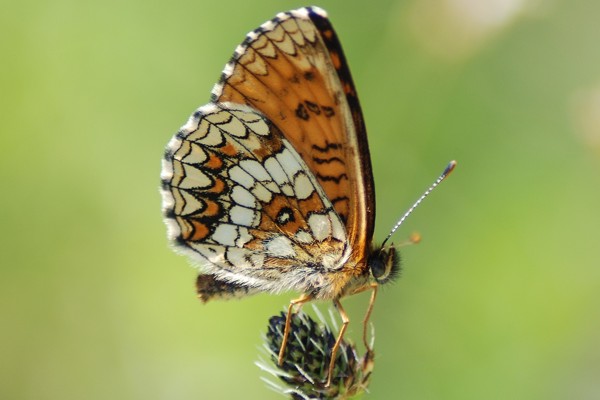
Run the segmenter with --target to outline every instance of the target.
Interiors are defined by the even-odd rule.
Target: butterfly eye
[[[386,249],[379,249],[374,251],[371,256],[369,262],[369,266],[373,277],[378,284],[383,284],[393,280],[399,275],[400,269],[400,256],[393,246],[391,246]]]

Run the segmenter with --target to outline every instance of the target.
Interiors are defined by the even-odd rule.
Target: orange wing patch
[[[372,238],[374,221],[374,190],[365,129],[355,89],[339,42],[327,19],[309,9],[303,9],[295,12],[283,13],[249,34],[244,42],[236,51],[231,61],[225,68],[221,82],[214,87],[212,100],[216,102],[233,102],[246,104],[260,111],[280,129],[313,173],[345,225],[350,243],[358,260],[364,261]]]

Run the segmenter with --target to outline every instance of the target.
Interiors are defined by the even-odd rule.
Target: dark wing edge
[[[356,180],[362,180],[364,195],[364,224],[366,233],[367,247],[369,246],[373,236],[376,212],[375,191],[370,154],[365,123],[358,96],[342,46],[325,11],[317,7],[307,7],[308,15],[318,29],[332,59],[343,88],[351,112],[356,134],[356,147],[358,151],[357,157],[360,163],[359,171],[356,175]]]

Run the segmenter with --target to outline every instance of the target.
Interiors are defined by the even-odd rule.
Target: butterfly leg
[[[367,310],[363,319],[363,342],[367,351],[371,352],[372,350],[370,346],[367,341],[367,337],[368,323],[373,309],[377,294],[378,288],[378,283],[372,283],[360,288],[352,293],[353,295],[356,294],[361,293],[368,290],[372,290],[370,300],[368,305]]]
[[[290,334],[291,320],[293,313],[293,307],[298,305],[297,313],[303,304],[313,299],[312,295],[305,294],[299,298],[290,301],[288,308],[282,342],[279,353],[278,358],[278,365],[283,365],[283,359],[289,335]]]
[[[329,387],[331,383],[336,358],[336,354],[342,340],[348,324],[349,324],[350,320],[340,302],[338,299],[334,300],[334,304],[339,313],[342,320],[342,325],[335,343],[331,351],[331,356],[329,365],[328,370],[328,378],[325,386]]]
[[[367,341],[367,336],[368,324],[373,308],[376,299],[378,288],[377,284],[374,283],[363,290],[372,289],[371,295],[368,307],[363,320],[363,342],[367,351],[371,352],[372,349]]]

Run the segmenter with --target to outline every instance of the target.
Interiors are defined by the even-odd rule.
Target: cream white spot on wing
[[[344,242],[346,241],[346,230],[339,217],[334,211],[330,211],[329,213],[330,219],[332,222],[332,236],[336,239],[341,241]]]
[[[231,194],[231,197],[234,202],[240,205],[251,208],[257,208],[257,204],[256,199],[252,193],[251,193],[245,188],[239,185],[233,187]]]
[[[263,56],[269,58],[275,58],[277,55],[277,50],[273,42],[269,41],[266,36],[263,35],[251,45],[253,49]]]
[[[179,184],[180,188],[188,189],[195,188],[204,188],[212,185],[211,179],[203,172],[199,169],[192,166],[186,164],[182,164],[183,170],[185,176]]]
[[[265,168],[276,183],[280,186],[284,185],[285,183],[289,183],[288,177],[283,169],[275,157],[268,157],[264,162],[264,166]]]
[[[209,122],[213,124],[220,124],[225,123],[231,119],[231,115],[230,111],[226,109],[226,110],[222,109],[217,103],[218,111],[213,112],[205,114],[204,118]]]
[[[282,25],[278,25],[273,29],[272,33],[275,39],[274,42],[277,47],[283,52],[290,55],[294,55],[296,52],[296,48],[294,43],[289,35],[284,30]]]
[[[291,241],[287,237],[281,236],[277,236],[266,243],[265,247],[268,254],[274,257],[292,257],[296,255],[296,253],[294,249]]]
[[[185,149],[187,154],[182,154],[183,156],[182,161],[189,164],[200,164],[206,161],[207,155],[205,151],[197,144],[192,142],[186,141],[185,144]],[[184,147],[182,145],[182,150]]]
[[[186,215],[197,212],[205,207],[204,203],[198,199],[188,192],[183,190],[177,191],[182,197],[183,201],[185,205],[181,211],[179,215]]]
[[[206,136],[208,132],[211,125],[209,122],[204,119],[202,119],[197,125],[190,129],[190,130],[185,137],[188,141],[198,142]]]
[[[279,186],[281,192],[285,194],[286,196],[293,197],[295,196],[294,191],[291,185],[292,184],[286,183],[281,186]]]
[[[290,210],[281,210],[278,214],[276,220],[280,225],[283,225],[290,221],[293,217],[292,211]]]
[[[314,192],[314,188],[312,183],[308,177],[304,172],[299,172],[294,179],[294,191],[297,198],[301,200],[306,199]]]
[[[229,169],[229,178],[235,182],[239,184],[245,188],[248,189],[252,188],[256,182],[253,177],[241,168],[241,167],[237,165]]]
[[[257,111],[247,107],[247,109],[243,109],[235,110],[231,112],[234,115],[245,125],[256,134],[261,136],[265,136],[269,134],[270,130],[268,125],[264,119]]]
[[[234,246],[238,233],[235,225],[227,224],[219,224],[212,235],[212,239],[216,242],[223,245],[228,246]]]
[[[286,148],[275,156],[284,170],[289,177],[293,177],[296,173],[302,170],[302,167],[298,161],[293,155],[288,148]]]
[[[303,230],[299,230],[295,235],[295,239],[299,242],[305,244],[313,243],[314,239],[311,234]]]
[[[298,24],[303,33],[303,34],[309,42],[315,42],[316,36],[316,31],[314,26],[310,20],[302,19],[297,19],[296,21]]]
[[[236,205],[229,210],[229,214],[231,222],[236,225],[246,226],[251,227],[255,227],[259,221],[258,214],[252,209]]]
[[[266,136],[270,134],[270,130],[269,127],[265,121],[261,118],[253,122],[248,122],[247,124],[250,129],[256,134],[262,136]]]
[[[244,137],[247,135],[247,131],[246,126],[237,118],[233,117],[226,123],[222,123],[217,126],[230,135],[236,137]]]
[[[321,214],[315,213],[308,218],[308,223],[311,230],[314,238],[319,241],[322,241],[331,236],[331,221],[329,216]]]
[[[274,182],[272,180],[270,181],[265,181],[261,183],[271,192],[274,193],[280,193],[280,189],[278,185]]]
[[[224,138],[221,131],[218,127],[214,125],[210,125],[207,133],[204,137],[199,140],[199,142],[206,146],[219,146],[224,143]]]
[[[268,65],[262,57],[256,57],[254,49],[250,49],[244,56],[249,57],[253,57],[252,62],[244,64],[245,68],[251,73],[255,75],[261,76],[268,75],[269,71],[268,69]]]
[[[273,196],[272,192],[266,189],[263,185],[259,184],[258,184],[253,188],[251,190],[252,194],[260,201],[264,203],[268,203],[271,202]]]
[[[264,144],[261,141],[259,136],[254,134],[250,130],[249,133],[246,137],[239,139],[241,146],[246,150],[241,150],[242,154],[244,152],[253,153],[260,152],[264,148]]]
[[[291,38],[297,45],[302,46],[304,45],[304,37],[301,32],[298,28],[295,21],[289,19],[281,23],[283,27],[287,32],[288,34]]]
[[[254,238],[249,232],[247,228],[243,227],[238,227],[238,232],[239,236],[237,240],[236,241],[236,246],[238,247],[242,247],[247,243],[254,239]]]
[[[272,179],[267,171],[262,164],[255,160],[242,160],[239,164],[246,172],[259,181],[271,181]]]

